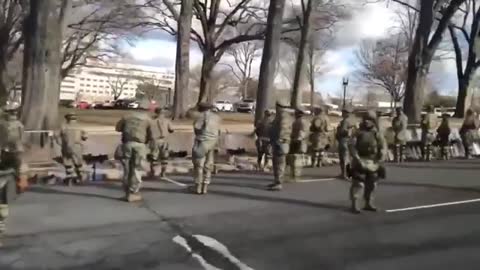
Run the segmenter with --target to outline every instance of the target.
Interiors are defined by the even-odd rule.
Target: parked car
[[[135,101],[131,102],[126,106],[130,109],[138,109],[140,105],[139,102]]]
[[[91,106],[90,105],[87,101],[81,101],[76,104],[76,108],[81,109],[87,109]]]
[[[127,109],[130,107],[128,107],[130,103],[134,102],[134,100],[119,99],[115,101],[113,107],[116,109]]]
[[[252,99],[245,99],[243,100],[237,104],[236,108],[237,112],[241,112],[254,113],[256,108],[256,101]]]
[[[103,109],[103,102],[96,102],[92,103],[89,107],[89,109]]]
[[[228,101],[216,101],[214,105],[216,111],[231,112],[233,111],[233,104]]]

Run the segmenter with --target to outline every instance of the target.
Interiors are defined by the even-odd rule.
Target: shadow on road
[[[59,190],[46,187],[32,187],[28,189],[28,192],[46,194],[51,194],[70,195],[84,197],[100,198],[105,199],[114,200],[118,200],[118,197],[114,197],[100,194],[84,193],[74,192],[62,190]]]
[[[480,193],[480,188],[466,187],[458,187],[446,186],[434,184],[413,183],[397,182],[390,182],[386,181],[381,183],[382,186],[389,186],[410,187],[419,187],[426,188],[441,189],[453,191],[471,192]]]

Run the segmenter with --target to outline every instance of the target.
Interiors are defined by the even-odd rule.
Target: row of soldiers
[[[258,157],[259,168],[263,168],[262,159],[269,151],[268,147],[271,147],[274,181],[268,188],[275,191],[281,190],[284,181],[287,162],[287,156],[310,153],[312,166],[316,167],[321,165],[324,153],[330,145],[329,134],[329,120],[325,111],[319,107],[315,111],[315,115],[309,123],[306,119],[304,111],[291,109],[288,105],[278,102],[276,106],[276,112],[273,118],[271,111],[265,112],[265,116],[256,126]],[[377,211],[373,201],[377,180],[385,177],[386,172],[382,162],[386,159],[387,148],[386,141],[378,126],[378,120],[375,112],[366,113],[358,127],[350,109],[346,108],[343,112],[343,118],[336,130],[336,137],[340,157],[341,177],[352,180],[350,191],[353,213],[360,213],[361,198],[365,200],[364,210]],[[299,164],[290,160],[291,170],[296,171]]]

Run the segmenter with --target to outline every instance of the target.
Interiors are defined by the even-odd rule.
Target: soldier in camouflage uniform
[[[255,128],[255,132],[257,139],[256,138],[257,158],[257,163],[258,169],[262,171],[267,164],[271,155],[270,132],[271,126],[273,122],[275,116],[271,111],[267,110],[264,113],[264,117],[258,122]]]
[[[292,125],[292,132],[290,154],[291,159],[290,162],[290,166],[292,179],[296,179],[301,176],[301,172],[303,167],[303,155],[308,152],[308,145],[310,125],[306,119],[305,120],[306,112],[300,108],[295,111],[295,120]]]
[[[340,163],[341,172],[340,179],[348,179],[346,172],[347,166],[349,163],[349,142],[353,135],[354,131],[356,127],[355,120],[352,114],[352,108],[343,108],[342,115],[343,119],[339,124],[336,131],[336,137],[338,144],[339,159]]]
[[[64,180],[65,184],[81,183],[84,179],[82,172],[83,163],[83,141],[87,140],[87,134],[77,123],[77,119],[76,115],[72,113],[65,114],[66,123],[62,126],[58,136],[57,137],[57,142],[61,145],[62,160],[66,173],[66,177]]]
[[[474,141],[478,136],[479,121],[474,112],[472,109],[467,109],[464,121],[460,130],[460,134],[464,148],[465,152],[465,156],[466,158],[470,158],[473,146]]]
[[[449,159],[450,139],[449,139],[451,131],[451,129],[449,123],[449,117],[451,117],[447,114],[443,114],[442,116],[442,120],[437,130],[437,140],[440,147],[440,151],[442,159],[447,160]]]
[[[154,177],[154,166],[159,159],[161,168],[160,178],[165,178],[169,155],[169,147],[167,141],[167,135],[174,132],[170,120],[166,118],[165,114],[165,110],[162,108],[156,108],[153,117],[151,125],[152,135],[153,139],[150,143],[150,161],[151,173]]]
[[[432,144],[436,138],[435,133],[438,125],[438,121],[437,117],[434,112],[434,106],[427,106],[427,113],[424,117],[421,122],[422,136],[422,158],[426,161],[430,161],[432,152]]]
[[[125,195],[126,202],[132,202],[141,201],[142,199],[140,192],[142,181],[141,170],[142,172],[142,163],[146,160],[147,146],[153,139],[151,125],[151,119],[146,112],[134,112],[122,118],[116,125],[116,131],[121,133],[122,144],[117,149],[115,153],[115,158],[121,161],[124,169],[123,184]]]
[[[267,187],[273,191],[278,191],[282,189],[282,184],[283,184],[286,166],[286,158],[290,151],[290,144],[291,140],[293,119],[292,115],[293,111],[285,102],[279,101],[276,105],[276,116],[272,126],[270,136],[272,147],[272,151],[274,178],[274,182]]]
[[[329,139],[328,135],[329,129],[329,119],[322,107],[320,107],[315,109],[315,117],[312,119],[310,127],[310,133],[311,155],[312,167],[319,167],[322,165],[324,156],[324,151],[328,148],[329,144]]]
[[[378,211],[374,204],[374,192],[379,178],[385,178],[385,168],[382,164],[386,157],[387,151],[387,147],[385,139],[383,135],[376,127],[376,113],[370,110],[364,117],[359,129],[354,136],[349,145],[352,158],[351,169],[352,183],[350,191],[351,209],[353,213],[360,213],[360,201],[363,194],[365,202],[364,210],[371,211]]]
[[[4,119],[0,125],[1,154],[1,164],[3,168],[12,168],[15,170],[17,181],[20,176],[20,170],[22,165],[22,161],[21,156],[24,150],[23,144],[22,140],[23,140],[24,127],[22,123],[18,120],[16,110],[10,109],[12,110],[5,110],[4,115],[3,113]]]
[[[394,132],[394,157],[395,161],[400,163],[404,161],[404,151],[407,138],[406,139],[407,134],[408,118],[403,112],[402,108],[396,108],[396,115],[392,121],[392,128]]]
[[[192,160],[194,168],[193,169],[195,185],[192,191],[196,194],[206,194],[208,190],[208,185],[210,184],[212,172],[214,166],[215,150],[219,140],[221,119],[217,114],[212,111],[213,107],[211,104],[205,103],[200,103],[197,110],[201,113],[194,123],[194,130],[195,138],[192,150]]]

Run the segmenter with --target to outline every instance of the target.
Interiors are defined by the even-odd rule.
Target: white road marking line
[[[318,182],[324,182],[336,180],[338,178],[320,178],[318,179],[312,179],[298,180],[297,182],[301,183]]]
[[[478,199],[466,200],[460,201],[443,203],[427,205],[411,207],[406,208],[396,209],[386,210],[387,213],[392,213],[406,211],[421,209],[433,208],[438,207],[449,206],[454,205],[471,203],[480,202],[480,198]]]
[[[255,270],[243,263],[231,254],[227,247],[213,238],[201,235],[193,235],[194,239],[195,238],[204,245],[209,247],[217,252],[238,268],[236,269],[245,270]],[[200,263],[206,270],[221,270],[214,266],[210,265],[202,256],[194,252],[190,246],[189,247],[187,240],[183,237],[178,235],[172,239],[174,242],[184,247],[188,252],[192,253],[192,257],[196,258]]]
[[[174,184],[182,187],[186,187],[187,185],[185,184],[174,180],[166,177],[164,177],[160,179]]]

